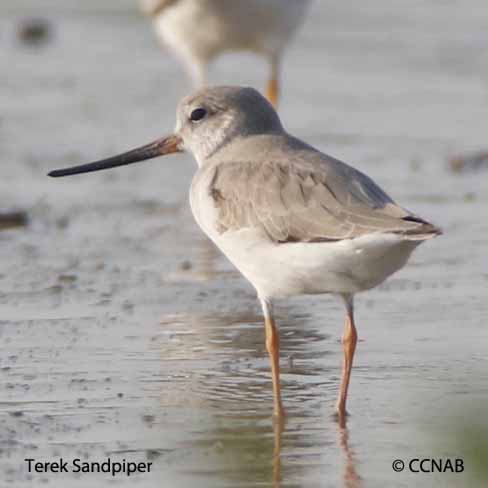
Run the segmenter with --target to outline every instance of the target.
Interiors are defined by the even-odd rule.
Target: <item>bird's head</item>
[[[186,97],[179,103],[177,111],[177,121],[174,133],[143,146],[110,158],[87,164],[49,172],[49,176],[58,177],[90,172],[130,164],[168,154],[186,151],[192,153],[200,166],[230,142],[236,139],[258,134],[275,133],[283,130],[278,116],[269,102],[256,89],[244,87],[216,87],[202,89],[194,94]]]
[[[201,165],[226,145],[237,138],[242,138],[252,135],[278,132],[282,130],[281,123],[273,107],[259,92],[252,88],[240,87],[217,87],[203,89],[185,98],[179,103],[177,111],[177,123],[175,132],[182,141],[182,147],[193,154],[199,165]]]

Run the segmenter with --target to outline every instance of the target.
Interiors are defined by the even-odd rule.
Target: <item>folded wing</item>
[[[423,240],[439,234],[441,230],[399,206],[367,176],[337,160],[330,158],[319,164],[310,164],[305,161],[288,164],[274,161],[264,162],[235,162],[220,164],[216,167],[210,187],[210,193],[218,210],[217,227],[219,232],[234,231],[246,228],[257,228],[266,233],[272,241],[277,243],[298,242],[322,242],[349,239],[372,233],[391,233],[398,234],[409,240]]]

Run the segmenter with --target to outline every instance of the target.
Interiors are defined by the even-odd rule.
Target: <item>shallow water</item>
[[[251,287],[205,239],[194,223],[187,204],[187,191],[195,164],[182,155],[116,171],[63,180],[46,179],[48,169],[102,157],[151,140],[173,129],[175,101],[188,90],[180,65],[159,49],[149,26],[127,2],[48,2],[42,11],[33,0],[5,0],[0,6],[0,113],[1,210],[28,209],[29,227],[0,232],[0,340],[0,486],[105,486],[109,484],[148,486],[280,486],[284,487],[471,486],[473,469],[468,447],[450,431],[466,422],[487,425],[488,270],[486,173],[459,175],[448,172],[447,156],[486,146],[488,90],[488,9],[484,2],[424,2],[406,6],[383,1],[362,7],[317,1],[287,56],[284,71],[285,86],[281,114],[287,129],[336,157],[352,163],[378,181],[398,202],[442,226],[446,235],[419,248],[406,268],[379,288],[357,298],[359,341],[350,393],[348,430],[340,430],[331,416],[338,388],[341,358],[342,305],[332,297],[302,297],[279,304],[277,317],[282,337],[283,396],[288,415],[283,429],[271,422],[272,394],[260,310]],[[99,461],[105,458],[153,461],[152,473],[124,476],[27,473],[24,457],[52,460],[59,456]],[[250,55],[226,56],[215,64],[210,77],[216,82],[264,85],[265,64]],[[465,473],[394,473],[391,461],[424,457],[465,458]],[[22,47],[14,33],[19,20],[36,14],[50,19],[54,37],[43,47]]]

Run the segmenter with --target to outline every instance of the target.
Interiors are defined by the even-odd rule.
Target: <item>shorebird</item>
[[[353,310],[353,300],[356,293],[375,287],[405,265],[413,250],[421,243],[440,234],[439,228],[398,205],[370,178],[352,167],[317,150],[286,132],[271,104],[254,89],[238,87],[215,87],[201,90],[183,99],[178,105],[176,127],[173,134],[141,147],[107,159],[84,165],[53,171],[49,175],[54,177],[71,175],[121,166],[167,154],[188,151],[199,165],[190,188],[190,203],[193,214],[200,227],[250,282],[255,288],[263,310],[267,350],[270,356],[275,415],[281,417],[284,413],[281,400],[279,373],[279,334],[273,316],[273,303],[276,299],[301,294],[334,294],[342,298],[346,311],[344,331],[342,340],[344,357],[336,411],[342,424],[346,414],[346,402],[357,335]]]
[[[276,106],[279,92],[279,72],[284,50],[303,18],[309,0],[140,0],[141,9],[152,18],[156,32],[160,40],[172,50],[184,62],[195,86],[199,88],[205,86],[208,66],[214,58],[226,51],[250,51],[265,57],[271,68],[265,91],[268,100]]]

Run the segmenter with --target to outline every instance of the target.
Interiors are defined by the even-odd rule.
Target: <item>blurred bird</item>
[[[412,252],[419,244],[440,234],[437,227],[396,204],[372,179],[348,165],[322,153],[287,133],[273,107],[253,88],[217,87],[202,90],[183,99],[178,106],[175,134],[123,154],[94,163],[51,172],[51,176],[58,177],[121,166],[171,153],[186,151],[192,153],[199,166],[191,186],[190,201],[194,217],[202,229],[253,285],[261,302],[265,319],[266,343],[271,361],[275,414],[280,417],[283,413],[279,375],[279,339],[273,316],[273,303],[275,299],[294,295],[332,293],[342,298],[347,309],[343,339],[344,355],[341,385],[336,409],[342,424],[345,418],[347,393],[357,338],[353,312],[353,298],[356,293],[375,287],[405,265]]]
[[[284,50],[302,20],[310,0],[139,0],[143,11],[152,17],[157,34],[161,41],[176,53],[185,64],[195,86],[200,87],[205,85],[209,63],[217,56],[226,51],[250,51],[262,56],[268,61],[270,72],[265,91],[266,97],[276,107],[279,94],[279,72]]]

